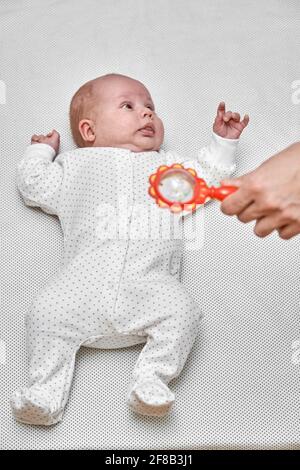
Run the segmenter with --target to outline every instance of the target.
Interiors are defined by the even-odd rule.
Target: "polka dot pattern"
[[[41,207],[45,212],[58,215],[64,234],[64,253],[60,269],[36,295],[26,316],[27,343],[29,358],[29,386],[13,393],[11,403],[15,418],[21,422],[38,425],[51,425],[61,421],[71,388],[76,354],[81,346],[110,349],[145,343],[133,371],[126,401],[132,410],[144,415],[163,416],[168,413],[176,397],[166,385],[180,374],[197,335],[201,312],[198,305],[179,281],[179,268],[183,246],[181,218],[167,210],[160,209],[148,194],[148,178],[160,165],[178,162],[178,154],[164,151],[135,153],[125,149],[106,147],[79,149],[61,154],[53,161],[53,151],[47,144],[34,144],[27,148],[24,157],[18,164],[17,180],[19,189],[27,205]],[[208,146],[199,155],[197,160],[188,163],[214,180],[225,174],[224,167],[218,172],[218,165],[213,163],[214,151]],[[201,160],[211,157],[211,166],[201,167]],[[222,144],[220,140],[215,147],[222,151]],[[170,228],[168,238],[162,229]],[[156,233],[151,231],[154,227],[159,229]],[[232,158],[232,148],[228,158]]]

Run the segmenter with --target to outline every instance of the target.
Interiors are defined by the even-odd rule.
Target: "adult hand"
[[[246,223],[256,219],[254,233],[260,237],[264,237],[272,233],[273,230],[277,230],[279,235],[283,239],[289,239],[300,233],[300,141],[276,154],[264,162],[256,170],[237,178],[226,178],[220,182],[224,185],[232,185],[238,187],[237,191],[225,198],[220,207],[221,211],[227,215],[236,215],[241,222]]]

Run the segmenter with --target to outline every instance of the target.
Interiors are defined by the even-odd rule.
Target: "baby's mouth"
[[[139,129],[139,133],[140,132],[145,136],[153,136],[155,133],[154,127],[151,125],[147,125],[143,127],[144,128]]]

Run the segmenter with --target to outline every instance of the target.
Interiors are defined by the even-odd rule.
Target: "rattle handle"
[[[228,196],[233,193],[239,188],[235,186],[224,186],[226,185],[215,188],[216,187],[211,187],[211,197],[219,200],[222,201]]]

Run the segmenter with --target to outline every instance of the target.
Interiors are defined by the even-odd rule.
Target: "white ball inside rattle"
[[[194,192],[195,180],[192,175],[191,175],[184,170],[178,169],[171,169],[163,174],[158,185],[160,193],[164,198],[170,201],[179,202],[185,203],[189,201],[193,198]]]

